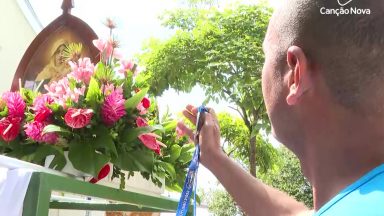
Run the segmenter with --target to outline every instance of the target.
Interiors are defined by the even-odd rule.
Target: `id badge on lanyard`
[[[196,215],[196,194],[197,180],[197,176],[199,164],[200,149],[199,140],[199,136],[202,125],[203,124],[202,120],[202,116],[205,112],[209,112],[207,108],[203,106],[199,106],[198,110],[196,122],[195,145],[195,151],[193,157],[189,166],[186,179],[183,188],[177,209],[176,216],[185,216],[187,213],[189,208],[191,196],[193,192],[193,199],[194,211],[193,215]]]

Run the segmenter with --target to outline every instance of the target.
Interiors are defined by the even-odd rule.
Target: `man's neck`
[[[317,128],[313,128],[314,133],[309,133],[307,137],[311,138],[303,155],[299,155],[304,173],[310,181],[314,190],[314,206],[316,211],[333,197],[346,187],[354,182],[371,170],[384,162],[384,135],[382,132],[384,126],[380,128],[381,122],[377,123],[363,119],[348,122],[344,120],[344,125],[336,122],[335,120],[335,124],[328,122],[328,126],[321,129]]]

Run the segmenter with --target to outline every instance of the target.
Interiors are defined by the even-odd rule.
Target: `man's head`
[[[263,91],[268,112],[277,138],[290,147],[291,143],[300,142],[300,132],[308,126],[306,121],[309,117],[322,115],[321,111],[336,109],[354,113],[361,116],[374,116],[384,112],[384,1],[374,0],[355,0],[343,8],[350,10],[350,7],[370,10],[370,15],[364,14],[327,15],[321,13],[321,8],[330,9],[341,9],[337,0],[285,0],[281,8],[276,11],[272,17],[264,44],[266,59],[263,71]]]

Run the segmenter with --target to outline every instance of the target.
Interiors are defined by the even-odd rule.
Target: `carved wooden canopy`
[[[14,76],[11,88],[12,92],[19,89],[19,80],[21,80],[21,85],[26,88],[32,88],[35,84],[41,80],[45,80],[48,82],[57,78],[69,72],[69,67],[66,61],[65,63],[61,54],[65,45],[75,42],[83,44],[83,50],[82,57],[86,56],[91,58],[94,63],[98,54],[98,50],[92,45],[92,40],[97,39],[96,33],[92,30],[90,26],[80,19],[72,15],[70,10],[74,7],[73,0],[63,0],[62,6],[63,14],[53,21],[40,32],[32,42],[24,54]]]

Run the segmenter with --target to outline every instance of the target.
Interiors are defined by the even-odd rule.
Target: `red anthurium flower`
[[[100,171],[98,174],[97,178],[92,178],[89,182],[94,184],[101,180],[107,176],[109,174],[110,170],[111,169],[109,164],[106,164]]]
[[[146,97],[144,97],[141,102],[137,104],[136,108],[139,110],[139,114],[142,115],[146,114],[147,113],[147,109],[149,108],[151,104],[150,100]]]
[[[136,123],[138,127],[144,127],[148,126],[148,123],[146,119],[145,121],[145,119],[141,117],[137,117],[136,119]]]
[[[36,97],[36,98],[34,101],[32,109],[33,109],[35,113],[35,117],[34,120],[40,122],[44,122],[49,119],[52,114],[52,110],[47,107],[47,105],[52,104],[54,101],[54,99],[50,96],[46,94]]]
[[[10,142],[11,141],[15,139],[18,135],[20,131],[21,118],[19,117],[11,118],[13,117],[5,117],[0,120],[0,134],[4,141]]]
[[[143,106],[143,103],[139,103],[136,107],[139,112],[140,115],[145,115],[147,113],[147,109]]]
[[[165,147],[167,146],[155,138],[159,138],[159,136],[153,133],[145,133],[147,134],[142,134],[138,136],[138,137],[145,146],[150,149],[154,151],[156,154],[161,155],[160,148],[160,146]]]
[[[43,122],[50,118],[50,117],[52,114],[52,110],[46,107],[43,108],[38,111],[40,112],[36,112],[36,114],[34,120],[39,122]]]
[[[64,119],[67,125],[72,128],[82,128],[88,125],[89,124],[93,114],[93,110],[91,109],[83,109],[69,108],[67,112],[64,117]]]
[[[144,97],[141,102],[144,108],[148,109],[149,108],[151,104],[150,100],[146,97]]]

